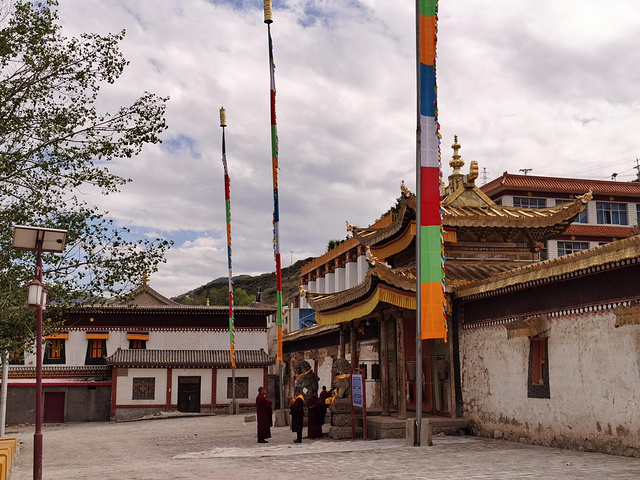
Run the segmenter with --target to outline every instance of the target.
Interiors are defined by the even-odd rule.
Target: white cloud
[[[273,271],[272,205],[267,38],[260,1],[146,0],[64,0],[59,9],[65,33],[128,31],[121,49],[131,63],[115,86],[105,86],[100,104],[111,108],[132,101],[145,90],[171,97],[167,111],[166,145],[148,147],[137,158],[114,163],[113,171],[134,179],[121,193],[104,198],[101,204],[119,221],[144,231],[179,240],[151,284],[171,297],[227,274],[219,107],[227,108],[227,154],[232,184],[234,274]],[[506,170],[533,168],[532,174],[608,178],[613,171],[624,172],[628,181],[640,144],[633,136],[640,126],[638,88],[640,73],[636,22],[640,6],[635,0],[555,1],[461,0],[440,2],[438,56],[439,108],[446,176],[454,132],[460,136],[463,159],[479,161],[492,179]],[[281,251],[284,263],[323,253],[329,239],[346,237],[345,220],[362,226],[373,222],[395,202],[402,179],[411,189],[415,183],[415,2],[290,0],[276,1],[272,30],[276,71],[280,166]]]

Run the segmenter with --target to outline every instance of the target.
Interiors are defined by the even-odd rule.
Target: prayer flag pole
[[[234,306],[234,293],[232,269],[231,223],[230,196],[230,180],[226,157],[225,134],[225,128],[227,125],[225,108],[221,106],[220,111],[220,125],[222,128],[222,160],[224,171],[225,204],[226,218],[227,247],[228,259],[228,279],[229,301],[229,323],[230,345],[230,356],[232,371],[232,404],[231,413],[236,414],[235,407],[236,402],[235,393],[235,371],[236,367],[235,356],[235,329]]]
[[[271,128],[272,171],[273,177],[273,245],[276,269],[277,295],[277,311],[276,315],[277,325],[277,360],[279,367],[281,409],[284,410],[284,382],[282,342],[282,330],[283,310],[281,261],[279,239],[279,210],[278,187],[278,137],[277,132],[276,107],[275,67],[273,53],[273,47],[270,28],[273,18],[273,13],[272,0],[264,0],[264,21],[267,25],[268,33],[268,43],[270,74],[270,106]]]
[[[437,114],[436,53],[438,0],[416,0],[416,42],[417,90],[416,207],[416,220],[419,227],[416,232],[416,274],[417,280],[416,301],[416,420],[414,445],[419,447],[422,415],[423,374],[422,370],[422,339],[447,338],[447,325],[445,307],[444,278],[444,255],[442,233],[441,201],[440,136]]]

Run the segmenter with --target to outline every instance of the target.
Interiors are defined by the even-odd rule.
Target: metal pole
[[[417,119],[416,140],[416,248],[415,256],[416,262],[416,280],[417,284],[416,293],[416,396],[415,400],[416,406],[416,417],[414,446],[420,446],[420,431],[422,416],[422,355],[421,322],[421,252],[420,248],[421,242],[421,202],[420,198],[421,192],[421,120],[420,103],[421,99],[420,56],[420,0],[416,0],[416,77],[417,95],[416,99],[417,103],[416,110]]]
[[[0,437],[4,437],[5,433],[6,416],[8,383],[8,374],[9,352],[7,351],[3,357],[2,376],[2,383],[1,398],[2,396],[0,411]]]
[[[235,368],[232,367],[232,407],[231,412],[234,416],[237,412],[236,411],[236,393],[235,372]]]
[[[285,407],[285,396],[284,373],[284,369],[285,363],[280,361],[279,366],[279,372],[280,394],[280,408],[284,413]]]
[[[42,372],[43,360],[42,351],[43,329],[42,321],[43,313],[43,306],[40,298],[36,310],[37,318],[36,341],[36,418],[34,438],[34,455],[33,476],[34,480],[42,480],[42,475],[43,438],[42,431]],[[37,261],[36,264],[35,276],[37,281],[42,282],[42,238],[38,238],[36,242]]]

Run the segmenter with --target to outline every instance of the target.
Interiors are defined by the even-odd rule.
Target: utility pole
[[[534,169],[530,168],[522,168],[524,169],[519,169],[519,171],[524,173],[525,176],[528,175],[526,174]]]
[[[640,160],[637,156],[635,160],[636,162],[636,166],[632,167],[637,170],[637,178],[633,181],[636,182],[640,182]]]
[[[611,180],[615,181],[617,179],[618,173],[614,172],[613,174],[612,172],[611,179]]]
[[[482,185],[485,185],[488,181],[488,172],[486,168],[487,167],[483,167],[482,178]]]

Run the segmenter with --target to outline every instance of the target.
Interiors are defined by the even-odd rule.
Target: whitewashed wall
[[[261,368],[244,368],[242,369],[236,369],[236,378],[241,377],[249,377],[248,399],[235,399],[239,403],[254,403],[260,386],[264,386],[264,370]],[[232,377],[231,369],[219,369],[217,372],[216,403],[229,403],[233,400],[227,396],[227,379]]]
[[[127,369],[121,369],[117,378],[117,382],[116,401],[117,405],[164,405],[166,401],[167,375],[166,369],[160,368],[129,368]],[[133,400],[133,378],[149,378],[151,377],[155,378],[155,391],[153,400]],[[126,376],[121,375],[126,370]]]
[[[475,421],[480,435],[500,437],[546,445],[592,450],[629,455],[640,450],[640,325],[615,327],[615,315],[610,311],[601,312],[553,318],[548,335],[548,358],[550,399],[527,397],[529,338],[507,339],[505,327],[499,326],[471,330],[460,329],[460,347],[464,416]]]

